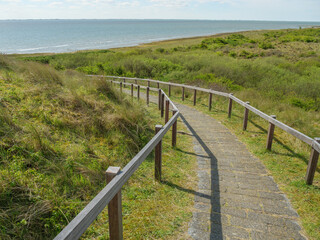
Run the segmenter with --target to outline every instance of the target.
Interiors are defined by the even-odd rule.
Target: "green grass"
[[[104,171],[110,166],[124,167],[151,138],[154,134],[154,124],[160,120],[142,104],[123,94],[102,80],[87,80],[83,75],[71,70],[59,72],[48,66],[30,62],[26,63],[0,55],[0,239],[42,239],[53,238],[99,192],[105,185]],[[184,225],[190,216],[188,211],[183,212],[181,206],[192,206],[192,201],[189,193],[174,191],[172,186],[152,183],[151,175],[153,170],[151,157],[139,171],[124,189],[124,202],[125,218],[129,214],[131,219],[143,217],[133,212],[139,202],[132,199],[147,199],[147,194],[158,196],[163,208],[171,209],[168,213],[175,217],[171,219],[175,225],[164,228],[164,232],[152,237],[177,234],[175,230]],[[167,183],[182,184],[190,172],[184,172],[184,166],[179,165],[181,170],[174,173],[175,168],[163,172]],[[191,168],[193,159],[171,149],[165,143],[164,159],[183,159],[179,162]],[[155,211],[153,215],[142,221],[141,230],[145,221],[158,223],[159,214],[164,217],[166,213]],[[181,202],[165,202],[164,199],[171,199],[166,193],[181,197]],[[145,207],[149,208],[159,203],[146,201]],[[130,224],[126,224],[127,232],[135,233]],[[154,189],[159,189],[159,193],[153,193]],[[164,161],[165,170],[168,164]]]

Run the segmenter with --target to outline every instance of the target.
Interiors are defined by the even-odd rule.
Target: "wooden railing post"
[[[164,115],[164,94],[161,94],[161,117],[165,116]]]
[[[318,152],[313,148],[312,148],[310,157],[307,170],[306,177],[305,176],[306,184],[308,185],[312,185],[315,173],[316,170],[319,157],[319,152]],[[315,138],[315,141],[319,143],[320,143],[320,138]]]
[[[185,93],[185,87],[182,87],[182,101],[184,101]]]
[[[168,122],[169,118],[169,108],[170,104],[169,100],[166,100],[165,103],[166,103],[165,116],[165,124]]]
[[[138,84],[136,79],[135,82],[136,86]]]
[[[123,79],[124,85],[123,84],[124,89],[126,85],[125,82],[126,84],[126,79],[124,77]]]
[[[122,94],[122,82],[120,82],[120,91]]]
[[[149,93],[150,89],[151,88],[147,87],[146,92],[146,102],[149,107]]]
[[[150,86],[150,81],[147,82],[148,86],[149,88]]]
[[[233,101],[231,97],[229,97],[229,101],[228,112],[228,118],[231,118],[232,112],[232,105]],[[230,95],[233,95],[233,93],[230,93]]]
[[[156,145],[155,150],[155,178],[157,181],[161,181],[161,173],[162,151],[162,140]],[[155,127],[155,131],[156,135],[162,128],[162,125],[156,125]]]
[[[212,95],[214,94],[210,93],[209,96],[209,105],[208,103],[209,107],[209,111],[211,111],[212,107]]]
[[[169,90],[168,88],[169,93],[169,97],[171,97],[171,85],[169,84],[168,86]]]
[[[140,98],[140,85],[138,85],[137,88],[137,97],[139,101]]]
[[[133,88],[134,88],[133,84],[131,84],[131,97],[133,97]]]
[[[157,88],[160,89],[160,86],[158,81],[157,84]]]
[[[158,107],[160,111],[161,109],[161,98],[162,92],[161,94],[161,89],[159,89],[158,92]]]
[[[111,239],[117,240],[121,240],[123,239],[123,235],[122,214],[121,192],[121,191],[119,191],[109,203],[108,206],[109,229],[110,240]],[[106,172],[106,180],[107,184],[120,172],[120,168],[118,167],[109,167]]]
[[[269,122],[269,127],[268,132],[267,143],[266,148],[269,150],[271,150],[273,140],[274,134],[275,125],[273,123]],[[274,115],[269,116],[273,118],[276,119],[276,116]]]
[[[177,119],[174,124],[172,126],[172,147],[175,147],[176,146],[177,132]],[[173,110],[173,117],[177,112],[177,110]]]
[[[193,104],[195,107],[196,103],[196,98],[197,90],[195,88],[194,93],[194,100]]]
[[[244,115],[243,126],[243,127],[244,132],[247,128],[248,118],[249,110],[245,107]],[[249,105],[251,103],[247,102],[245,103]]]

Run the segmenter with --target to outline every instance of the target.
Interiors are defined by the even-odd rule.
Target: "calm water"
[[[51,52],[66,52],[89,49],[104,49],[118,47],[129,46],[161,40],[185,37],[208,35],[219,33],[261,29],[275,29],[294,28],[314,26],[319,26],[320,22],[279,22],[257,21],[217,21],[173,20],[2,20],[0,23],[0,53],[28,53]]]

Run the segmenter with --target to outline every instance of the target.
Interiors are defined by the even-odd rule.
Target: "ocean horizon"
[[[145,43],[165,40],[203,36],[207,36],[220,33],[272,29],[293,29],[320,26],[320,22],[267,21],[237,20],[164,20],[111,19],[107,20],[93,19],[79,19],[75,20],[49,19],[34,20],[31,19],[27,20],[0,20],[0,53],[5,54],[53,53],[73,52],[75,51],[95,49],[105,49],[134,46]]]

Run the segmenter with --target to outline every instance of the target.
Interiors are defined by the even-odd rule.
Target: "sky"
[[[320,21],[320,0],[131,0],[33,0],[0,0],[0,19],[198,19],[221,20],[262,20],[285,21]]]

